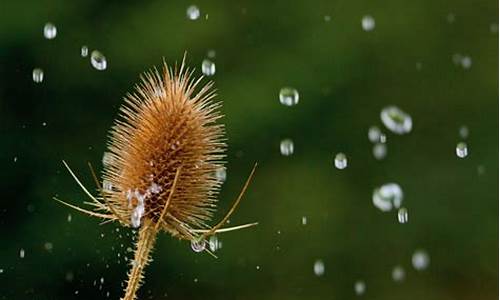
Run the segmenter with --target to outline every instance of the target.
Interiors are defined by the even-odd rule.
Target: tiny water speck
[[[67,222],[71,222],[72,220],[72,216],[73,215],[69,214],[67,216]]]
[[[469,69],[472,65],[472,60],[470,56],[462,56],[460,63],[463,68],[465,69]]]
[[[372,31],[375,27],[375,20],[372,16],[368,15],[364,15],[362,19],[361,24],[364,31]]]
[[[387,183],[378,188],[375,189],[372,196],[372,201],[375,206],[379,209],[384,212],[388,212],[394,208],[398,208],[401,206],[403,199],[403,192],[400,186],[396,183]]]
[[[42,69],[40,68],[35,68],[34,70],[33,68],[32,75],[33,81],[36,83],[41,83],[43,81],[44,77],[44,73]]]
[[[90,58],[92,66],[96,69],[101,71],[106,69],[107,67],[107,62],[106,58],[101,52],[97,50],[93,50],[91,54],[91,58]]]
[[[415,269],[419,271],[423,270],[427,268],[430,262],[430,260],[429,256],[426,251],[422,250],[416,250],[413,255],[412,258],[412,264]]]
[[[380,115],[381,120],[387,129],[396,134],[400,134],[400,135],[409,133],[412,129],[412,119],[410,115],[409,115],[399,108],[395,106],[387,106],[382,109]]]
[[[21,259],[25,257],[25,250],[21,248],[19,252],[19,256]]]
[[[202,62],[202,67],[201,65],[202,73],[207,76],[211,76],[215,74],[216,68],[215,63],[208,59],[204,59]]]
[[[387,145],[382,143],[378,143],[374,145],[372,151],[374,158],[378,160],[381,160],[385,158],[387,154]]]
[[[44,249],[47,251],[51,251],[53,248],[53,244],[50,242],[45,242],[44,245]]]
[[[286,106],[293,106],[298,104],[299,100],[299,95],[298,91],[294,88],[290,87],[283,87],[280,91],[279,93],[279,97],[280,103]]]
[[[307,217],[303,216],[301,220],[302,225],[307,225]]]
[[[364,294],[366,289],[366,285],[364,281],[356,281],[354,287],[355,294],[359,296]]]
[[[192,5],[188,7],[186,11],[186,14],[189,20],[197,20],[200,16],[200,12],[199,8],[195,5]]]
[[[343,153],[337,153],[334,159],[334,164],[336,168],[342,170],[340,169],[345,169],[347,166],[347,158],[345,154]]]
[[[53,39],[56,37],[57,33],[57,29],[55,25],[49,22],[45,24],[43,30],[44,37],[47,39]]]
[[[403,207],[398,210],[398,222],[402,224],[407,223],[408,221],[408,210],[405,208]]]
[[[284,156],[289,156],[293,154],[294,152],[294,144],[292,140],[290,139],[285,139],[280,142],[280,153]]]
[[[456,155],[460,158],[464,158],[468,156],[468,147],[466,143],[464,142],[459,142],[456,147]]]
[[[314,274],[317,276],[322,276],[324,274],[325,270],[325,266],[323,261],[318,259],[318,260],[315,261],[313,268]]]
[[[206,243],[205,240],[192,240],[191,243],[191,247],[193,251],[198,253],[204,251],[206,247]]]
[[[393,281],[398,282],[400,282],[404,280],[406,273],[405,275],[405,271],[403,267],[398,265],[399,266],[395,266],[392,271],[392,277]]]
[[[84,46],[81,47],[81,52],[80,50],[81,57],[87,57],[88,55],[88,47],[84,45]]]

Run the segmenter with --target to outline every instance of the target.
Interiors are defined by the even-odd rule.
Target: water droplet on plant
[[[449,23],[453,23],[455,20],[455,14],[451,13],[449,13],[446,17],[447,22]]]
[[[285,156],[289,156],[293,154],[294,152],[294,144],[292,140],[290,139],[285,139],[281,141],[280,146],[280,150],[281,154]]]
[[[467,157],[468,153],[468,148],[466,143],[464,142],[459,142],[456,147],[456,154],[459,158],[463,158]]]
[[[198,19],[200,15],[200,11],[198,7],[196,5],[192,5],[187,8],[186,12],[188,19],[192,20],[196,20]]]
[[[111,192],[112,190],[112,186],[113,188],[111,181],[107,180],[103,180],[103,182],[102,186],[104,191],[107,192]]]
[[[213,253],[221,248],[221,244],[218,239],[217,236],[211,236],[209,239],[209,248]]]
[[[324,274],[325,270],[325,266],[323,261],[318,259],[319,260],[316,260],[313,267],[314,273],[317,276],[322,276]]]
[[[36,83],[40,83],[42,82],[44,78],[44,74],[43,70],[39,68],[35,68],[34,70],[33,68],[32,77],[34,82]]]
[[[216,51],[213,49],[211,49],[207,51],[207,57],[213,59],[216,57]]]
[[[109,152],[104,152],[102,160],[102,165],[106,167],[111,165],[113,161],[113,155]]]
[[[366,286],[365,282],[360,280],[361,281],[356,281],[354,286],[354,290],[357,296],[365,294]]]
[[[48,39],[53,39],[56,37],[57,33],[57,29],[55,25],[49,22],[44,25],[43,32],[45,38]]]
[[[365,15],[365,17],[364,15],[361,22],[362,26],[362,27],[364,31],[372,31],[375,27],[375,21],[373,17],[369,15]]]
[[[461,138],[466,139],[469,135],[469,131],[468,127],[464,125],[459,128],[459,134]]]
[[[387,148],[386,144],[380,143],[378,143],[373,146],[373,150],[372,150],[374,158],[378,160],[381,160],[385,158],[387,154]]]
[[[193,251],[198,253],[204,251],[206,246],[206,244],[205,240],[192,240],[191,243],[191,247]]]
[[[285,87],[280,90],[279,97],[280,103],[286,106],[293,106],[299,103],[299,94],[297,90],[293,88],[289,87]]]
[[[227,175],[226,168],[222,166],[219,166],[215,171],[215,177],[218,181],[223,182],[225,182]]]
[[[337,169],[345,169],[347,166],[347,158],[345,154],[343,153],[337,153],[334,159],[334,164]]]
[[[216,68],[215,63],[208,59],[204,59],[202,62],[202,66],[201,67],[202,69],[202,73],[207,76],[211,76],[215,74]]]
[[[386,127],[388,129],[394,133],[399,134],[404,134],[409,133],[412,129],[412,117],[397,107],[395,106],[388,106],[383,108],[380,114],[381,120]]]
[[[102,71],[100,70],[105,70],[107,67],[107,62],[106,58],[101,52],[97,50],[93,50],[91,54],[91,58],[90,58],[92,66],[96,69]]]
[[[413,255],[412,258],[412,264],[415,269],[419,271],[423,270],[427,268],[430,262],[430,260],[429,256],[426,251],[422,250],[416,250]]]
[[[372,200],[374,205],[382,211],[385,212],[392,210],[394,206],[394,208],[398,208],[401,206],[403,199],[403,192],[401,188],[398,184],[394,183],[383,184],[381,187],[375,189],[372,196]]]
[[[407,223],[408,221],[408,210],[405,208],[403,207],[398,210],[398,222],[402,224]]]
[[[405,272],[402,266],[397,265],[399,266],[395,266],[392,271],[392,277],[393,281],[398,282],[400,282],[404,280],[405,276]]]
[[[81,47],[81,57],[87,57],[88,55],[88,47],[84,45],[84,46]]]

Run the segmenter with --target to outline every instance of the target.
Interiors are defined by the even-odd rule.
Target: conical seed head
[[[136,87],[135,93],[127,96],[119,117],[111,131],[108,145],[109,157],[103,173],[103,180],[109,183],[110,188],[105,190],[105,200],[120,220],[133,227],[139,227],[141,219],[147,218],[160,223],[162,228],[174,235],[190,239],[190,228],[204,228],[211,217],[221,183],[215,176],[216,169],[221,168],[225,150],[223,125],[215,123],[221,116],[219,112],[220,104],[212,101],[215,95],[210,83],[200,88],[198,86],[201,78],[195,81],[191,77],[192,72],[185,70],[183,63],[179,71],[174,71],[165,65],[161,76],[156,70],[145,74],[140,85]],[[171,196],[166,212],[160,221],[168,197]],[[177,181],[173,190],[174,180],[179,169]]]

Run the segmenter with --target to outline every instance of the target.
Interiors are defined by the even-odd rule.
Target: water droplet
[[[469,131],[468,127],[464,125],[459,128],[459,134],[461,138],[466,139],[469,135]]]
[[[289,87],[285,87],[280,90],[279,97],[280,103],[286,106],[293,106],[299,103],[299,94],[297,90],[293,88]]]
[[[192,240],[191,243],[191,247],[193,251],[198,253],[204,251],[206,246],[206,244],[205,240]]]
[[[215,63],[208,59],[204,59],[202,62],[202,66],[201,67],[202,69],[202,73],[207,76],[211,76],[215,74],[216,68]]]
[[[81,57],[87,57],[88,55],[88,47],[84,45],[84,46],[81,47]]]
[[[412,258],[412,264],[415,269],[419,271],[423,270],[427,268],[430,262],[430,260],[429,256],[426,251],[422,250],[416,250],[413,255]]]
[[[48,39],[53,39],[56,37],[57,33],[57,29],[55,25],[49,22],[44,25],[43,32],[45,38]]]
[[[464,69],[468,69],[470,68],[472,64],[472,60],[470,56],[462,56],[460,63],[461,65]]]
[[[394,133],[399,134],[404,134],[409,133],[412,129],[412,117],[397,107],[395,106],[387,106],[382,109],[380,114],[381,120],[386,127],[388,129]]]
[[[107,62],[106,58],[101,52],[97,50],[93,50],[91,54],[91,58],[90,58],[92,66],[96,69],[102,71],[100,70],[105,70],[107,67]]]
[[[215,177],[218,181],[223,182],[225,182],[227,175],[226,168],[222,166],[219,166],[215,171]]]
[[[360,280],[361,281],[356,281],[354,286],[354,290],[357,296],[365,294],[366,286],[365,282]]]
[[[408,210],[405,208],[403,207],[398,210],[398,222],[402,224],[407,223],[408,221]]]
[[[198,19],[200,15],[200,11],[198,7],[196,5],[192,5],[187,8],[186,12],[188,19],[192,20],[196,20]]]
[[[107,192],[111,192],[112,190],[113,185],[112,185],[111,181],[107,180],[103,180],[103,182],[102,186],[104,191]]]
[[[331,20],[331,16],[329,15],[325,15],[324,18],[325,23],[326,22],[330,22]]]
[[[325,270],[325,266],[323,261],[319,259],[315,261],[313,268],[314,274],[317,276],[322,276],[324,274]]]
[[[293,154],[294,152],[294,144],[292,140],[290,139],[285,139],[281,141],[280,146],[280,151],[283,156],[289,156]]]
[[[45,242],[44,245],[44,249],[48,251],[51,251],[53,248],[53,244],[50,242]]]
[[[398,184],[394,183],[387,183],[378,188],[374,190],[372,197],[373,204],[382,211],[385,212],[392,210],[394,206],[394,208],[398,208],[401,206],[403,199],[403,192],[401,188]]]
[[[494,23],[490,24],[490,32],[493,33],[497,33],[498,31],[498,24]]]
[[[456,147],[456,155],[460,158],[464,158],[468,156],[468,147],[466,143],[464,142],[459,142]]]
[[[302,223],[302,225],[306,225],[307,223],[307,217],[305,216],[303,216],[301,221]]]
[[[378,126],[371,126],[368,131],[368,137],[369,141],[373,143],[377,143],[380,142],[380,138],[382,133]]]
[[[71,222],[72,220],[72,216],[73,215],[69,214],[67,216],[67,222]]]
[[[34,70],[33,68],[32,77],[34,82],[36,83],[40,83],[42,82],[44,78],[44,74],[43,70],[39,68],[35,68]]]
[[[378,160],[381,160],[385,158],[387,154],[387,148],[386,144],[380,143],[378,143],[373,146],[373,150],[372,150],[374,158]]]
[[[361,22],[362,26],[362,27],[364,31],[372,31],[375,27],[375,21],[373,17],[369,15],[365,15],[365,17],[364,15]]]
[[[25,257],[25,250],[21,248],[19,252],[19,256],[21,259]]]
[[[222,243],[219,241],[217,236],[211,236],[209,239],[209,249],[213,252],[217,251],[218,250],[222,247]]]
[[[451,13],[449,13],[446,17],[447,22],[451,24],[452,23],[455,21],[455,14]]]
[[[334,164],[337,169],[345,169],[347,166],[347,158],[345,154],[343,153],[337,153],[334,159]]]
[[[213,59],[216,57],[216,51],[213,49],[209,49],[207,52],[207,57]]]
[[[404,280],[405,276],[405,271],[402,266],[397,265],[399,266],[395,266],[392,271],[392,277],[393,281],[398,282],[400,282]]]
[[[256,267],[257,270],[260,270],[260,266],[258,264]]]

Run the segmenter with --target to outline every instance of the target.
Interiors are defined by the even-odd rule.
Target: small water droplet
[[[196,5],[192,5],[188,7],[186,11],[186,14],[189,20],[196,20],[198,19],[200,15],[200,11],[198,7]]]
[[[215,63],[208,59],[204,59],[202,62],[202,66],[201,67],[202,69],[202,73],[207,76],[211,76],[215,74],[216,68]]]
[[[401,188],[398,184],[394,183],[387,183],[378,188],[375,189],[372,196],[372,201],[374,205],[382,211],[385,212],[392,210],[394,208],[398,208],[401,206],[403,199],[403,192]]]
[[[110,166],[113,162],[113,155],[109,152],[104,152],[103,155],[102,159],[102,163],[104,167]]]
[[[25,250],[21,248],[19,252],[19,256],[22,260],[25,256]]]
[[[209,49],[207,52],[207,57],[211,59],[214,59],[216,56],[216,51],[213,49]]]
[[[323,261],[319,259],[315,261],[313,268],[314,274],[317,276],[322,276],[324,274],[325,270],[325,266]]]
[[[325,15],[324,18],[325,23],[326,22],[330,22],[331,20],[331,16],[329,15]]]
[[[463,68],[465,69],[469,69],[472,65],[472,60],[470,56],[464,55],[466,56],[462,56],[461,59],[460,63]]]
[[[84,45],[81,48],[81,57],[87,57],[88,55],[88,47]]]
[[[404,280],[405,276],[405,271],[402,266],[397,265],[399,266],[395,266],[392,271],[392,277],[393,281],[398,282],[400,282]]]
[[[92,66],[96,69],[101,71],[106,69],[107,67],[107,62],[106,58],[101,52],[97,50],[93,50],[91,54],[91,58],[90,58]]]
[[[386,127],[388,129],[394,133],[399,134],[404,134],[409,133],[412,129],[412,117],[397,107],[395,106],[387,106],[382,109],[380,115],[381,120]]]
[[[280,146],[280,153],[284,156],[289,156],[293,154],[294,152],[294,144],[292,140],[290,139],[285,139],[281,141]]]
[[[378,143],[374,145],[372,150],[374,158],[378,160],[381,160],[385,158],[387,154],[387,145],[382,143]]]
[[[364,31],[372,31],[375,27],[375,20],[372,16],[368,15],[364,15],[366,16],[363,16],[362,21],[361,20],[362,27]]]
[[[305,216],[303,216],[301,220],[302,221],[302,225],[306,225],[307,223],[307,217]]]
[[[334,164],[336,168],[342,170],[340,169],[344,169],[347,167],[347,163],[348,164],[346,155],[343,153],[337,153],[334,159]]]
[[[72,220],[72,216],[73,215],[69,214],[67,216],[67,222],[71,222]]]
[[[213,252],[217,251],[218,250],[222,247],[222,242],[221,244],[217,236],[211,236],[209,239],[209,249]]]
[[[360,280],[361,281],[356,281],[354,287],[355,294],[359,296],[364,294],[366,289],[366,285],[365,282]]]
[[[467,126],[464,125],[459,128],[459,136],[464,139],[466,139],[469,135],[469,130]]]
[[[222,166],[219,166],[215,171],[215,177],[218,181],[223,182],[227,181],[226,180],[227,175],[226,168]]]
[[[45,242],[44,245],[44,249],[47,251],[52,251],[53,247],[53,244],[50,242]]]
[[[368,131],[368,138],[370,142],[375,143],[380,142],[380,138],[382,133],[378,126],[371,126]]]
[[[42,82],[44,78],[44,74],[43,70],[39,68],[35,68],[34,70],[33,68],[32,77],[34,82],[36,83],[40,83]]]
[[[280,103],[286,106],[293,106],[299,103],[299,94],[297,90],[291,87],[285,87],[281,89],[279,93],[279,97]]]
[[[206,243],[205,240],[192,240],[191,243],[191,247],[193,251],[198,253],[204,251],[206,247]]]
[[[429,256],[426,251],[422,250],[416,250],[413,255],[412,258],[412,264],[415,269],[419,271],[423,270],[427,268],[430,262],[430,260]]]
[[[408,221],[408,210],[405,208],[403,207],[398,210],[398,222],[402,224],[407,223]]]
[[[464,142],[459,142],[456,147],[456,155],[460,158],[464,158],[468,156],[468,147],[466,143]]]
[[[493,23],[491,24],[490,25],[490,32],[496,34],[498,31],[498,24],[494,23]]]
[[[57,29],[55,25],[49,22],[45,24],[43,30],[44,37],[47,39],[53,39],[56,37],[57,33]]]

